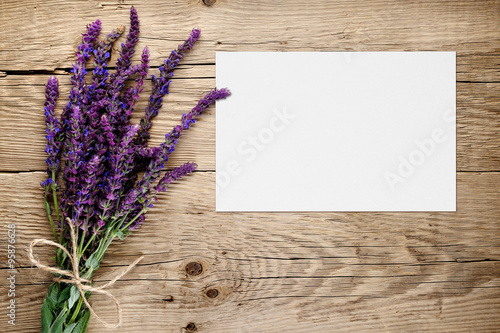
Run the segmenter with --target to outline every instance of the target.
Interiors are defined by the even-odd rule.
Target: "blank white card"
[[[216,211],[456,211],[456,52],[216,52],[216,84],[218,88],[228,87],[232,93],[231,97],[216,103]]]

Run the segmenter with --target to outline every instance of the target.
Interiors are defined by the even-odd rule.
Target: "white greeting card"
[[[216,104],[216,211],[456,211],[456,205],[456,56],[455,52],[216,52],[216,84],[218,88],[227,87],[233,92],[230,97]]]

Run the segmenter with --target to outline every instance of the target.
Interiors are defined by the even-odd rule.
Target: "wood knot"
[[[207,297],[211,298],[215,298],[217,297],[219,293],[217,289],[209,289],[206,293]]]
[[[197,262],[191,262],[187,264],[185,270],[188,275],[192,276],[196,276],[201,274],[203,270],[203,268],[201,264]]]
[[[188,332],[193,332],[197,330],[197,328],[195,324],[196,323],[191,322],[190,323],[189,322],[185,328]]]
[[[215,0],[203,0],[203,3],[207,6],[211,6],[217,1]]]

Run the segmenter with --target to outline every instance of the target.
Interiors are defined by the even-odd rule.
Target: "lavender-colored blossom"
[[[122,26],[117,29],[112,31],[107,35],[105,39],[100,41],[97,47],[93,49],[94,63],[94,68],[92,74],[92,83],[90,87],[89,91],[91,98],[97,94],[101,96],[104,95],[106,82],[109,74],[107,69],[109,61],[111,57],[110,51],[113,44],[123,33],[125,28]],[[99,101],[101,98],[94,98],[91,100]]]
[[[204,110],[205,110],[218,99],[222,99],[230,95],[229,90],[225,89],[214,89],[204,96],[192,110],[187,114],[183,114],[181,121],[182,125],[175,126],[166,136],[165,142],[160,145],[161,150],[155,151],[148,164],[142,178],[137,184],[135,188],[129,193],[125,201],[130,207],[130,203],[134,197],[135,203],[142,204],[147,201],[151,194],[152,193],[153,185],[160,175],[165,162],[167,161],[171,153],[175,150],[175,146],[181,136],[183,131],[189,129],[190,125],[194,123],[196,117],[202,114]]]
[[[119,76],[128,68],[130,67],[130,62],[132,57],[135,52],[135,47],[138,41],[139,31],[140,33],[138,15],[136,10],[132,5],[130,12],[130,28],[129,32],[127,36],[126,42],[121,45],[120,57],[116,63],[116,73],[111,77],[115,78]]]
[[[178,63],[184,56],[193,47],[195,42],[200,38],[201,30],[195,27],[188,38],[183,44],[179,45],[177,49],[171,52],[169,58],[164,61],[164,66],[159,68],[160,72],[163,76],[171,77],[171,74],[176,67],[177,67]]]
[[[70,91],[69,101],[63,109],[61,117],[65,139],[64,143],[65,149],[64,155],[66,159],[66,164],[64,169],[63,178],[65,182],[65,189],[61,199],[61,209],[63,213],[62,223],[64,223],[64,218],[71,217],[69,209],[75,202],[75,196],[79,185],[78,170],[84,161],[82,160],[85,150],[83,140],[81,140],[81,133],[87,116],[84,112],[84,104],[88,103],[88,95],[89,89],[86,85],[85,81],[85,77],[87,73],[86,66],[86,62],[90,59],[95,41],[96,41],[101,29],[101,22],[98,20],[87,26],[87,32],[82,35],[82,42],[78,47],[76,53],[77,60],[74,65],[72,71],[71,82],[73,86]]]
[[[197,167],[197,163],[185,163],[184,165],[175,168],[171,171],[167,171],[164,176],[160,179],[158,183],[155,187],[155,192],[162,192],[166,191],[170,183],[179,179],[193,172]]]
[[[137,12],[132,5],[130,13],[130,20],[131,26],[125,43],[121,44],[120,58],[118,58],[116,65],[116,72],[111,75],[110,80],[110,84],[107,92],[108,96],[107,110],[110,116],[110,122],[120,133],[120,135],[124,135],[126,126],[129,124],[129,119],[136,101],[135,97],[142,88],[142,83],[147,74],[149,67],[149,51],[146,47],[142,54],[142,60],[140,65],[131,66],[131,60],[132,56],[135,52],[135,47],[138,41],[138,36],[140,31],[139,26],[139,22]],[[127,90],[121,97],[120,92],[124,87],[126,80],[139,72],[140,77],[137,81],[136,90]]]
[[[159,77],[152,76],[153,88],[153,92],[150,97],[148,104],[145,111],[145,117],[141,121],[141,128],[138,134],[137,144],[144,145],[146,144],[150,137],[149,131],[152,125],[152,119],[157,116],[159,110],[162,106],[163,97],[169,93],[169,86],[171,82],[170,78],[173,76],[173,72],[177,67],[179,62],[189,50],[191,50],[195,42],[199,39],[201,32],[198,28],[194,28],[191,33],[188,39],[175,50],[171,52],[169,58],[164,61],[164,65],[158,68],[160,73]]]
[[[46,134],[47,144],[45,152],[49,155],[46,161],[48,166],[47,173],[51,180],[53,175],[57,175],[60,163],[59,159],[60,155],[62,142],[61,143],[62,127],[56,116],[54,109],[59,95],[58,86],[58,81],[55,76],[51,76],[46,86],[46,93],[45,95],[46,99],[44,107],[46,127]]]
[[[116,71],[110,76],[110,84],[107,93],[108,97],[107,110],[110,116],[110,123],[115,126],[119,127],[126,123],[125,115],[127,106],[120,97],[120,91],[124,88],[126,80],[137,73],[143,73],[144,64],[132,66],[131,61],[132,56],[135,52],[135,47],[138,41],[138,37],[140,30],[138,17],[136,9],[132,6],[130,13],[130,29],[125,43],[122,43],[121,47],[120,56],[116,63]]]
[[[103,198],[99,201],[99,206],[102,210],[100,216],[100,220],[104,220],[110,216],[111,212],[111,208],[116,206],[116,204],[120,198],[123,180],[126,180],[126,176],[133,170],[134,154],[134,150],[130,145],[130,144],[138,129],[137,125],[129,127],[126,135],[122,139],[122,141],[111,154],[109,166],[109,175],[105,185]]]
[[[150,57],[149,48],[145,47],[142,54],[141,59],[141,64],[139,74],[141,75],[136,79],[136,83],[135,87],[129,87],[124,94],[123,98],[123,102],[126,106],[125,119],[128,121],[134,109],[134,107],[138,100],[140,94],[143,90],[143,85],[148,73],[149,67],[149,55]]]
[[[169,155],[175,150],[175,145],[177,141],[181,136],[183,131],[189,129],[191,125],[195,123],[195,118],[201,115],[203,112],[205,110],[218,99],[223,99],[230,95],[230,91],[224,88],[222,89],[213,89],[201,99],[199,100],[197,104],[188,114],[184,114],[181,118],[181,125],[178,125],[173,128],[170,133],[166,134],[165,139],[166,147],[168,147],[166,155],[164,157],[165,160],[167,160]]]
[[[84,281],[91,280],[93,273],[99,265],[109,244],[117,237],[121,239],[142,225],[149,210],[157,199],[160,192],[166,191],[171,183],[193,172],[196,167],[196,163],[188,163],[165,171],[165,164],[181,136],[209,106],[219,99],[230,95],[227,89],[213,90],[203,97],[190,112],[182,116],[180,125],[175,126],[165,137],[165,141],[157,147],[148,147],[152,122],[162,106],[165,95],[169,93],[170,80],[179,62],[192,47],[200,35],[200,29],[193,29],[188,39],[170,54],[159,69],[158,77],[152,76],[153,87],[143,118],[139,125],[131,125],[131,117],[148,76],[149,64],[149,51],[147,47],[143,49],[140,63],[132,65],[132,59],[139,37],[139,22],[136,10],[132,7],[130,13],[131,26],[114,71],[108,67],[113,44],[124,31],[123,27],[114,30],[101,40],[97,41],[101,28],[101,22],[97,21],[89,25],[76,52],[76,61],[72,70],[70,94],[59,121],[55,115],[55,106],[58,95],[58,81],[52,76],[46,86],[45,118],[46,126],[48,178],[44,183],[44,203],[54,236],[58,243],[76,253],[78,257],[76,268],[62,251],[56,251],[57,265],[66,270],[78,269]],[[59,297],[57,301],[45,302],[42,312],[42,322],[46,328],[54,327],[57,319],[64,315],[73,320],[60,322],[59,328],[65,332],[73,327],[86,327],[89,318],[86,307],[76,306],[72,308],[68,299]],[[50,296],[57,287],[59,295],[70,294],[71,285],[57,282],[51,287]],[[61,189],[57,183],[60,160],[64,160]],[[76,242],[71,241],[68,222],[76,227]],[[87,63],[93,57],[92,77],[87,79]],[[47,304],[57,304],[47,311]]]
[[[157,201],[157,195],[158,193],[166,191],[171,182],[178,180],[183,177],[193,172],[197,168],[197,164],[193,163],[185,163],[183,166],[177,167],[170,171],[166,171],[164,175],[158,182],[151,192],[151,196],[141,203],[136,203],[134,210],[135,214],[130,215],[135,216],[138,214],[140,214],[138,218],[130,225],[130,230],[134,230],[140,227],[145,218],[145,215],[150,208],[153,208],[153,201]]]
[[[66,161],[63,174],[63,179],[65,183],[65,188],[61,200],[61,206],[64,213],[69,205],[73,205],[75,201],[75,196],[81,184],[80,173],[80,168],[84,161],[83,156],[82,130],[83,115],[79,107],[77,106],[72,108],[71,117],[69,121],[69,127],[67,131],[66,136],[64,155]],[[69,215],[65,213],[64,218],[68,217]]]
[[[105,114],[101,116],[100,129],[100,134],[97,139],[99,143],[103,144],[105,145],[101,146],[100,154],[104,154],[107,149],[107,148],[114,147],[115,145],[115,134],[106,114]]]
[[[91,160],[84,165],[82,172],[82,179],[85,181],[79,185],[82,187],[77,191],[77,195],[76,200],[73,207],[73,219],[76,225],[80,226],[85,220],[86,222],[84,227],[88,227],[88,220],[93,216],[93,212],[88,210],[89,204],[92,204],[93,200],[91,196],[94,188],[96,184],[96,178],[95,176],[99,169],[99,164],[101,163],[101,159],[98,155],[94,155]],[[85,214],[81,213],[85,210]]]
[[[58,223],[64,235],[67,230],[64,219],[69,216],[83,232],[81,241],[92,239],[87,250],[92,252],[102,235],[102,231],[112,226],[133,230],[140,226],[158,193],[166,190],[170,183],[194,171],[195,163],[187,163],[170,171],[163,171],[167,161],[182,133],[190,127],[209,105],[230,94],[226,89],[215,89],[206,94],[190,112],[182,116],[180,125],[174,127],[166,136],[165,142],[157,147],[148,147],[147,143],[153,119],[162,107],[164,97],[169,91],[170,79],[179,62],[192,47],[200,35],[200,29],[193,29],[188,39],[170,54],[159,69],[158,77],[152,76],[153,87],[144,116],[139,125],[131,126],[130,119],[148,76],[150,54],[147,47],[143,49],[140,64],[132,65],[131,60],[138,40],[139,22],[136,10],[132,6],[130,14],[131,25],[126,41],[122,47],[115,71],[111,74],[108,68],[113,43],[123,32],[123,27],[114,30],[101,41],[96,41],[101,29],[101,22],[97,21],[89,25],[76,52],[77,59],[72,71],[69,101],[64,108],[60,123],[55,116],[54,110],[57,93],[57,79],[51,78],[47,84],[45,109],[47,126],[48,180],[43,184],[47,189],[52,183],[52,171],[57,172],[61,151],[65,161],[63,172],[64,185],[59,204],[61,215]],[[86,84],[86,62],[94,57],[91,80]],[[126,81],[131,78],[135,79],[135,85],[126,88]],[[138,181],[139,172],[144,173]]]
[[[85,93],[88,89],[85,85],[85,77],[87,73],[86,66],[87,59],[90,59],[94,42],[96,41],[101,29],[101,20],[97,20],[88,26],[87,27],[87,33],[82,34],[82,42],[78,47],[76,54],[77,60],[74,65],[72,71],[73,74],[71,80],[73,86],[70,92],[69,101],[66,105],[61,116],[61,121],[66,124],[71,115],[71,111],[74,106],[78,106],[86,100]]]

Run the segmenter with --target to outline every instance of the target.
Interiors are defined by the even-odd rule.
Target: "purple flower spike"
[[[135,51],[134,49],[138,41],[138,37],[140,32],[138,15],[136,9],[132,5],[130,12],[130,24],[131,22],[129,33],[128,32],[126,43],[122,44],[122,48],[120,54],[121,57],[117,60],[116,66],[117,74],[123,73],[124,70],[130,67],[130,61]]]
[[[61,118],[62,123],[66,123],[70,115],[73,106],[79,106],[84,99],[85,75],[87,74],[86,65],[87,60],[90,59],[93,46],[101,30],[101,20],[97,20],[88,26],[87,27],[87,33],[82,34],[82,42],[78,47],[76,53],[77,60],[74,65],[72,71],[73,74],[71,80],[73,87],[70,92],[70,98],[63,111]]]
[[[110,80],[114,89],[112,93],[121,90],[125,81],[132,75],[138,71],[137,67],[133,68],[130,61],[132,57],[135,52],[135,47],[138,41],[139,31],[140,33],[138,15],[136,10],[132,5],[130,12],[130,21],[131,25],[125,43],[122,43],[121,47],[120,56],[116,63],[116,72],[112,74]]]
[[[101,29],[101,22],[100,20],[96,20],[96,21],[92,23],[87,26],[87,33],[83,35],[82,39],[82,43],[87,45],[91,45],[96,41],[98,36],[99,36]]]
[[[108,75],[107,67],[107,63],[111,57],[110,50],[114,42],[123,34],[125,28],[126,27],[122,26],[108,34],[105,39],[99,42],[97,47],[93,50],[94,60],[94,66],[92,84],[90,91],[90,93],[98,93],[102,96],[105,91],[105,86]]]
[[[167,171],[164,176],[163,176],[155,187],[156,192],[162,192],[166,191],[170,183],[179,179],[193,172],[197,168],[197,164],[193,163],[187,163],[183,165],[175,168],[171,171]]]
[[[130,201],[133,196],[140,203],[144,203],[148,199],[152,192],[153,183],[157,180],[161,173],[161,170],[168,159],[171,153],[175,150],[175,146],[181,136],[183,131],[189,129],[190,125],[194,123],[197,116],[201,115],[203,111],[207,109],[212,104],[217,100],[224,98],[230,95],[230,91],[227,89],[214,89],[204,96],[193,109],[189,113],[182,116],[182,125],[178,125],[173,128],[171,132],[166,135],[166,141],[160,145],[161,150],[155,152],[155,153],[150,159],[150,161],[142,178],[137,184],[135,188],[129,194],[127,201]]]
[[[111,207],[115,207],[120,197],[120,191],[122,187],[122,182],[127,179],[127,175],[133,170],[134,149],[129,146],[138,129],[138,125],[133,126],[130,126],[126,134],[122,139],[122,141],[112,153],[110,157],[110,169],[107,181],[106,179],[103,197],[99,203],[99,207],[103,210],[99,218],[103,220],[109,217]]]
[[[165,143],[168,148],[164,156],[164,160],[167,160],[169,155],[175,150],[175,146],[178,140],[181,136],[183,130],[187,130],[191,125],[195,123],[195,118],[201,115],[203,112],[205,110],[218,99],[223,99],[230,95],[230,91],[226,88],[218,90],[214,89],[204,96],[204,98],[200,99],[196,106],[187,114],[183,114],[181,121],[181,125],[178,125],[172,129],[170,133],[166,134],[165,139]]]
[[[55,114],[55,106],[59,95],[58,86],[58,81],[55,76],[51,76],[47,82],[45,95],[46,99],[44,107],[45,114],[47,146],[45,151],[49,156],[46,161],[48,166],[47,173],[50,179],[52,178],[52,174],[57,175],[60,163],[59,158],[61,150],[61,145],[62,127]]]
[[[194,28],[187,40],[182,44],[176,50],[172,51],[168,59],[164,61],[164,65],[159,68],[160,73],[159,77],[152,76],[153,88],[153,94],[151,94],[148,105],[145,111],[145,118],[141,119],[141,128],[138,134],[137,144],[144,146],[150,137],[149,131],[152,126],[152,119],[157,116],[159,110],[162,106],[163,97],[169,93],[169,86],[171,82],[170,79],[179,62],[189,50],[191,50],[195,42],[199,39],[201,32],[198,28]]]
[[[165,70],[167,71],[171,68],[175,68],[180,60],[181,60],[187,51],[191,50],[195,42],[200,38],[201,30],[195,27],[188,38],[183,44],[179,45],[178,49],[173,51],[168,59],[164,62],[166,66]]]
[[[75,213],[73,218],[76,224],[81,225],[85,219],[86,221],[85,225],[88,226],[89,220],[93,213],[88,209],[88,204],[92,204],[92,190],[96,184],[96,178],[95,176],[98,171],[99,164],[102,162],[99,156],[95,155],[89,162],[85,163],[82,169],[83,176],[82,179],[84,180],[80,185],[80,189],[76,191],[77,197],[73,207],[74,213]],[[81,213],[85,210],[85,214]]]
[[[193,172],[197,165],[191,162],[165,172],[165,163],[174,151],[179,138],[195,123],[196,119],[216,100],[227,97],[230,93],[227,89],[213,90],[204,96],[191,111],[181,116],[181,123],[173,128],[165,137],[165,141],[157,147],[148,147],[153,118],[157,116],[169,91],[172,76],[179,63],[200,37],[200,29],[193,29],[187,39],[172,52],[159,68],[158,76],[151,76],[152,88],[143,119],[136,125],[131,125],[131,116],[137,104],[150,68],[150,53],[147,47],[143,49],[139,63],[132,65],[132,57],[139,38],[139,21],[137,12],[133,6],[130,11],[130,28],[116,64],[116,69],[113,73],[108,66],[113,44],[123,33],[124,27],[113,30],[101,40],[97,40],[102,27],[99,20],[89,25],[76,52],[76,61],[72,69],[70,94],[59,121],[55,115],[55,107],[58,96],[58,80],[54,77],[49,78],[46,88],[45,117],[46,124],[48,179],[41,184],[45,189],[45,201],[49,196],[49,189],[53,195],[54,203],[59,209],[52,210],[46,201],[47,214],[58,216],[54,229],[63,243],[69,239],[66,217],[71,218],[78,227],[79,235],[78,245],[83,258],[88,258],[98,247],[116,236],[121,237],[140,226],[144,221],[146,212],[151,208],[159,193],[165,191],[171,183]],[[64,182],[59,201],[56,194],[61,155],[65,158],[62,178]],[[87,71],[86,64],[93,56],[93,67],[90,80],[86,80]]]
[[[171,171],[166,171],[164,176],[160,179],[158,183],[151,192],[151,196],[143,202],[139,204],[138,202],[136,205],[136,209],[137,213],[142,212],[138,219],[129,226],[130,230],[134,230],[140,227],[143,221],[148,210],[153,207],[152,201],[157,199],[157,195],[158,193],[166,191],[171,182],[178,180],[187,175],[191,173],[197,168],[197,164],[193,163],[185,163],[184,165],[175,168]],[[138,214],[134,214],[133,216]]]
[[[125,93],[123,97],[123,102],[126,110],[125,115],[123,118],[123,122],[122,126],[127,126],[129,123],[130,117],[139,98],[139,94],[143,91],[143,85],[148,73],[149,67],[149,57],[150,55],[149,50],[146,46],[142,52],[141,61],[141,65],[139,71],[140,77],[136,79],[136,83],[135,87],[129,87]]]

